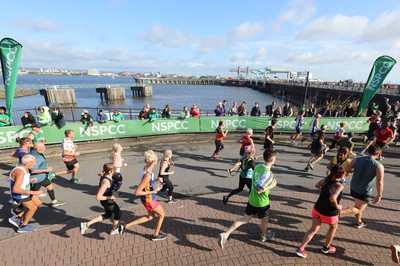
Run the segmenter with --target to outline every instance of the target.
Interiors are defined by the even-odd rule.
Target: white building
[[[88,69],[88,75],[91,76],[100,76],[100,73],[98,69]]]

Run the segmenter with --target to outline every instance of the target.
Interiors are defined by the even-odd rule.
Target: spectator
[[[94,124],[92,116],[88,113],[88,110],[84,109],[82,114],[81,117],[80,121],[82,124],[86,124],[88,128],[89,125],[92,128]]]
[[[265,107],[266,113],[265,115],[270,117],[273,116],[273,111],[274,113],[276,103],[273,100],[271,104],[272,105],[268,105]]]
[[[192,117],[200,117],[200,112],[197,106],[195,105],[194,104],[190,111],[191,118]]]
[[[316,113],[317,115],[317,110],[314,106],[314,103],[311,103],[309,109],[307,111],[307,116],[310,117],[315,117]]]
[[[190,117],[190,113],[187,106],[184,106],[182,112],[181,111],[181,116],[182,120],[183,118],[187,118]]]
[[[281,108],[282,107],[278,106],[273,113],[273,118],[280,118],[282,115]]]
[[[58,107],[54,107],[53,109],[52,107],[52,112],[51,117],[53,122],[56,126],[56,127],[60,129],[61,128],[65,126],[66,124],[63,113],[62,113]]]
[[[261,111],[259,105],[259,104],[260,103],[256,102],[254,107],[252,108],[251,112],[251,116],[261,116]]]
[[[104,112],[104,111],[100,109],[98,112],[97,117],[96,119],[98,123],[102,124],[107,122],[108,121],[108,117]]]
[[[1,107],[0,108],[0,127],[7,126],[11,125],[10,124],[10,116],[6,113],[7,109],[3,106]]]
[[[353,117],[355,112],[353,108],[352,103],[348,103],[345,109],[344,110],[343,115],[346,117]]]
[[[340,105],[339,104],[333,112],[332,117],[341,117],[342,115],[342,106]]]
[[[215,110],[214,109],[215,116],[224,116],[225,111],[221,102],[219,102]]]
[[[144,120],[149,118],[149,110],[146,105],[139,113],[138,115],[139,119],[140,120]]]
[[[162,118],[170,119],[169,118],[171,117],[172,111],[170,106],[168,105],[167,104],[162,112],[161,117]]]
[[[125,119],[124,118],[124,117],[116,108],[113,112],[112,116],[112,120],[117,123],[118,122],[119,122]]]
[[[238,107],[236,102],[233,102],[232,107],[231,105],[230,110],[229,112],[230,116],[238,115]]]
[[[150,122],[156,121],[158,118],[158,113],[155,108],[151,108],[149,115],[149,118]]]
[[[37,116],[38,120],[37,122],[42,126],[46,126],[51,124],[52,123],[51,114],[49,112],[49,107],[45,106],[42,106],[38,107],[39,114]]]
[[[247,113],[246,107],[246,103],[244,100],[239,107],[238,110],[238,115],[241,116],[245,116]]]
[[[283,106],[282,115],[285,117],[291,117],[293,115],[293,111],[292,107],[291,107],[289,102],[286,102],[284,108]]]
[[[226,112],[226,110],[227,100],[223,100],[222,105],[224,109],[224,116]]]
[[[366,117],[367,116],[369,117],[375,115],[376,111],[380,110],[379,109],[379,106],[374,102],[372,102],[369,107],[367,111]]]
[[[36,123],[36,121],[33,115],[29,112],[25,112],[23,116],[21,118],[21,122],[24,127],[30,127],[31,125]]]

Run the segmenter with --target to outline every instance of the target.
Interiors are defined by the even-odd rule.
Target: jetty
[[[189,78],[177,77],[175,78],[135,78],[135,80],[136,84],[140,85],[153,84],[163,84],[182,85],[220,85],[221,81],[220,79],[204,78]]]

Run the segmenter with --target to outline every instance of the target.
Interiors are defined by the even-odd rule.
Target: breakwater
[[[275,81],[275,80],[264,82],[266,83],[261,82],[255,83],[250,81],[228,80],[226,83],[227,86],[232,86],[247,87],[273,95],[274,97],[282,100],[291,102],[297,105],[302,105],[305,97],[306,102],[313,102],[318,106],[322,106],[329,102],[335,101],[339,102],[358,101],[363,93],[364,87],[357,84],[352,85],[328,83],[309,83],[306,95],[305,90],[305,82],[283,81],[284,80]],[[373,98],[372,101],[383,105],[385,97],[389,97],[391,102],[400,101],[400,93],[399,88],[388,88],[382,87]]]

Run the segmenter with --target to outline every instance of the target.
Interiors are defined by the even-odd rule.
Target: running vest
[[[339,165],[343,167],[343,168],[347,166],[346,165],[351,161],[349,158],[345,158],[347,159],[343,161],[342,162],[338,160],[337,156],[335,156],[332,161],[332,164],[335,165]]]
[[[142,180],[145,175],[145,174],[149,173],[150,175],[150,179],[149,183],[146,184],[144,188],[144,191],[153,191],[153,185],[155,181],[155,178],[153,173],[146,172],[144,167],[141,172],[141,178]],[[155,200],[156,194],[146,194],[148,195],[140,196],[141,201],[146,202],[152,202]]]
[[[317,201],[314,206],[314,209],[320,213],[321,214],[327,216],[334,216],[338,215],[339,211],[334,207],[330,201],[330,195],[331,197],[330,189],[333,184],[337,182],[338,181],[326,181],[322,187],[321,190],[320,195]],[[343,195],[343,194],[342,190],[338,195],[337,200],[338,205]]]
[[[20,164],[23,156],[21,155],[23,154],[29,154],[30,152],[29,150],[18,148],[17,151],[17,157]]]
[[[164,179],[165,178],[169,178],[169,175],[162,175],[160,174],[161,170],[161,167],[163,162],[167,162],[168,165],[164,172],[169,172],[170,166],[170,164],[167,160],[163,159],[161,165],[160,163],[160,168],[158,177],[160,177]]]
[[[300,127],[301,128],[303,124],[302,125],[304,118],[303,120],[303,116],[299,115],[298,115],[295,120],[296,122],[296,128]]]
[[[339,128],[336,129],[334,137],[334,140],[340,140],[344,131],[343,129],[339,127]]]
[[[251,179],[253,175],[254,169],[254,158],[250,157],[245,157],[241,162],[241,166],[240,166],[242,170],[240,173],[240,177],[245,178]]]
[[[119,162],[116,162],[118,165],[123,165],[123,160],[121,156],[120,155],[120,159]],[[115,168],[115,172],[117,173],[121,173],[121,167],[117,167],[119,168]],[[115,162],[112,160],[114,159],[110,159],[110,163],[114,164]]]
[[[20,187],[23,190],[30,190],[30,174],[21,166],[17,166],[10,172],[9,176],[10,182],[10,192],[13,199],[20,200],[25,199],[30,197],[30,194],[19,194],[13,193],[13,187],[15,183],[15,180],[11,177],[13,172],[17,169],[21,169],[25,174],[24,175],[23,180]]]
[[[368,156],[363,157],[359,157],[355,159],[354,170],[351,182],[351,190],[359,194],[366,195],[372,195],[372,189],[376,176],[376,170],[380,164],[378,161]]]
[[[317,122],[317,118],[314,118],[311,123],[311,128],[310,133],[313,134],[319,129],[316,127]]]
[[[215,140],[221,141],[222,139],[223,141],[223,136],[221,127],[219,127],[215,130],[216,134]]]
[[[258,184],[262,186],[263,187],[270,185],[273,179],[273,176],[271,171],[269,167],[268,167],[264,164],[260,164],[255,167],[252,179],[252,187],[249,198],[249,204],[250,204],[254,207],[265,207],[269,205],[269,190],[259,194],[256,193],[256,189],[255,189]]]
[[[33,138],[32,142],[34,143],[39,142],[43,142],[44,137],[42,137],[40,132],[38,133],[36,133],[32,131],[28,134],[32,134],[34,138]]]
[[[110,187],[107,188],[103,195],[104,196],[109,197],[107,196],[112,196],[113,192],[114,185],[114,181],[108,177],[106,176],[101,176],[100,179],[99,183],[99,187],[101,187],[101,184],[104,179],[107,179],[110,183]]]

